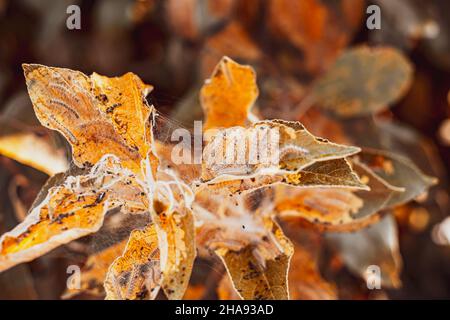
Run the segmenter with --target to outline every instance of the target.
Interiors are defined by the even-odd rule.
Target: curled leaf
[[[306,130],[299,122],[278,120],[269,120],[256,122],[249,128],[236,127],[220,130],[215,134],[205,148],[203,155],[204,161],[202,171],[202,181],[211,181],[214,177],[219,177],[225,181],[226,175],[241,176],[255,176],[260,173],[273,171],[289,173],[293,173],[310,165],[314,162],[337,159],[352,155],[360,151],[358,147],[347,146],[336,144],[324,139],[315,137]]]
[[[160,265],[162,277],[161,282],[161,287],[168,298],[174,300],[182,298],[187,288],[196,254],[194,233],[195,235],[194,222],[192,212],[187,208],[182,211],[167,211],[162,203],[155,203],[156,211],[153,217],[156,224],[160,254]]]

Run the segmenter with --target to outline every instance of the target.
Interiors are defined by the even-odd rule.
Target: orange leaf
[[[44,126],[59,131],[68,140],[72,147],[73,159],[78,166],[95,165],[104,154],[113,154],[120,158],[124,166],[132,170],[136,173],[140,173],[140,163],[147,155],[150,150],[151,134],[148,124],[148,120],[154,109],[146,104],[145,97],[152,87],[144,84],[135,74],[128,73],[121,77],[113,78],[108,78],[95,74],[89,77],[80,72],[61,68],[53,68],[40,65],[23,64],[29,94],[33,104],[37,117]]]
[[[254,70],[249,66],[240,65],[227,57],[223,57],[216,67],[210,79],[208,79],[202,88],[200,94],[201,103],[205,114],[206,120],[203,130],[220,127],[242,126],[247,123],[250,110],[252,107],[258,95],[258,89],[256,83],[256,75]]]

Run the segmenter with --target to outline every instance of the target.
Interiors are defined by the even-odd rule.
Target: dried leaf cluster
[[[288,276],[293,260],[310,275],[313,286],[323,282],[312,257],[300,242],[294,244],[284,233],[279,224],[333,232],[326,238],[337,246],[350,269],[360,273],[370,264],[380,263],[388,272],[382,281],[390,286],[399,286],[398,271],[401,266],[394,222],[388,211],[424,193],[434,182],[406,158],[382,150],[364,149],[331,142],[313,135],[298,121],[259,120],[253,108],[258,93],[255,71],[224,56],[199,94],[206,117],[206,129],[217,129],[203,150],[202,164],[176,167],[169,155],[173,145],[158,138],[160,113],[145,100],[151,86],[145,85],[136,75],[129,73],[121,77],[109,78],[94,73],[89,77],[78,71],[34,65],[23,65],[28,89],[37,117],[44,126],[60,132],[72,146],[73,167],[65,173],[38,198],[24,221],[0,238],[0,269],[4,270],[36,258],[59,246],[98,231],[111,213],[118,210],[120,215],[144,215],[149,223],[131,231],[129,237],[89,258],[82,279],[82,289],[100,292],[102,282],[107,299],[154,299],[161,288],[168,299],[181,299],[187,289],[197,251],[200,256],[217,255],[225,266],[232,284],[226,288],[243,299],[289,299]],[[409,79],[400,73],[404,67],[391,59],[402,59],[390,51],[373,52],[365,48],[350,53],[336,62],[336,66],[317,84],[315,95],[329,109],[334,100],[337,112],[346,115],[376,110],[385,103],[364,93],[364,88],[356,90],[364,100],[360,100],[344,87],[330,91],[328,82],[349,82],[335,78],[341,74],[349,76],[344,70],[362,68],[371,54],[394,54],[376,60],[389,65],[366,70],[382,90],[387,81],[377,75],[386,68],[399,70],[399,77],[391,88],[393,93],[382,97],[388,100],[396,99]],[[225,142],[218,137],[238,132],[241,138],[247,136],[251,129],[277,128],[280,135],[278,147],[280,158],[276,165],[261,162],[217,165],[213,158],[219,156]],[[375,261],[355,261],[355,257],[367,255],[366,242],[377,238]],[[306,293],[294,282],[292,293],[297,296]],[[334,295],[332,287],[324,283],[325,297]],[[348,234],[344,232],[361,230],[359,234]]]

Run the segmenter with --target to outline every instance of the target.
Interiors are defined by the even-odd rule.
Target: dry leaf
[[[351,271],[359,275],[367,280],[369,268],[374,265],[379,267],[381,272],[381,283],[382,287],[397,288],[402,285],[399,276],[402,266],[402,261],[399,249],[397,227],[395,220],[392,216],[388,215],[379,222],[366,228],[353,233],[329,234],[329,240],[332,245],[337,247],[345,263]]]
[[[202,88],[200,94],[201,103],[205,114],[206,121],[204,125],[204,130],[219,127],[244,126],[248,121],[248,115],[258,95],[258,89],[256,83],[256,74],[252,67],[240,65],[227,57],[223,57],[216,67],[210,79],[208,79]]]
[[[123,254],[115,260],[109,268],[104,284],[107,300],[119,300],[154,299],[159,291],[161,274],[160,267],[160,255],[158,247],[158,237],[154,225],[149,225],[140,230],[133,230],[131,234]]]
[[[341,116],[346,117],[375,113],[394,103],[406,93],[411,83],[413,70],[409,61],[399,51],[389,48],[371,48],[363,46],[351,49],[342,54],[328,72],[315,83],[313,93],[318,105],[331,110]]]
[[[272,222],[267,224],[267,228],[271,229],[278,247],[280,251],[279,254],[272,258],[263,260],[265,264],[261,264],[261,258],[255,256],[254,247],[250,245],[239,251],[233,251],[225,248],[217,249],[216,252],[223,261],[232,280],[233,285],[237,292],[243,299],[262,300],[276,300],[289,299],[289,295],[287,285],[287,275],[289,267],[290,259],[293,253],[293,248],[291,243],[284,235],[279,227],[276,223]]]
[[[163,204],[158,202],[154,204],[156,212],[152,214],[152,218],[154,219],[158,236],[160,254],[162,279],[161,280],[161,286],[164,292],[169,299],[182,299],[188,284],[196,254],[195,243],[195,233],[193,216],[191,211],[188,207],[183,210],[171,211],[165,208]]]
[[[139,174],[141,161],[146,158],[150,150],[150,132],[147,121],[153,110],[145,101],[146,94],[151,90],[151,86],[146,85],[134,74],[128,73],[121,77],[115,78],[107,78],[94,73],[90,78],[80,72],[66,69],[24,64],[23,66],[29,94],[39,121],[46,127],[59,131],[68,140],[72,147],[73,159],[78,166],[93,165],[97,163],[104,154],[113,154],[121,159],[123,166]]]
[[[25,220],[11,231],[4,234],[0,239],[0,270],[5,270],[19,263],[30,261],[37,257],[46,253],[60,245],[97,231],[102,225],[104,216],[108,210],[119,206],[124,203],[110,195],[114,193],[114,187],[127,182],[128,175],[120,176],[115,172],[115,168],[121,173],[122,168],[116,166],[120,165],[111,157],[107,157],[94,166],[89,174],[75,177],[70,175],[61,185],[50,188],[48,194],[40,204],[33,208]]]
[[[218,188],[228,187],[234,191],[254,189],[259,187],[276,183],[284,183],[299,186],[318,186],[327,185],[352,187],[366,189],[344,158],[358,152],[359,148],[335,144],[321,138],[314,137],[298,122],[293,122],[278,120],[256,122],[250,128],[234,127],[217,131],[203,151],[202,180],[206,185]]]

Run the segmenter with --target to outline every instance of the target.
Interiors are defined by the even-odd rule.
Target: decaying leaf
[[[373,270],[372,266],[379,267],[382,287],[395,288],[399,287],[401,283],[399,276],[402,266],[402,261],[399,249],[397,230],[397,226],[395,220],[392,216],[388,215],[379,222],[365,229],[360,230],[354,233],[329,234],[329,242],[338,249],[345,263],[351,271],[359,275],[365,279],[371,278]]]
[[[0,154],[6,156],[26,165],[28,165],[49,175],[53,175],[57,173],[66,171],[68,168],[68,162],[63,151],[54,149],[47,140],[32,133],[19,133],[0,137]]]
[[[255,248],[250,245],[238,251],[233,251],[225,248],[217,249],[216,253],[223,261],[232,280],[234,287],[238,293],[243,299],[269,300],[280,299],[289,299],[287,276],[290,260],[293,253],[293,248],[291,243],[284,235],[279,227],[275,222],[271,222],[272,226],[266,226],[272,228],[272,232],[275,238],[274,240],[279,248],[279,253],[273,257],[269,258],[263,257],[264,264],[261,264],[261,258],[255,257]]]
[[[361,229],[379,221],[385,210],[407,202],[418,196],[435,183],[434,179],[425,175],[410,161],[400,156],[382,151],[365,149],[352,159],[353,169],[370,190],[356,190],[341,188],[329,188],[306,190],[282,187],[278,187],[275,199],[276,205],[275,210],[282,219],[324,231],[352,231]]]
[[[89,77],[77,71],[34,65],[24,65],[27,86],[38,118],[47,127],[59,131],[71,143],[75,168],[54,176],[42,189],[25,220],[0,238],[0,271],[33,259],[61,245],[99,230],[107,213],[114,209],[116,215],[146,218],[145,226],[133,227],[129,238],[99,252],[88,259],[83,273],[81,291],[66,291],[66,297],[82,292],[102,295],[102,282],[108,299],[154,299],[161,288],[168,299],[182,299],[189,283],[197,248],[204,259],[216,254],[225,265],[232,287],[223,280],[222,296],[249,299],[289,299],[288,271],[291,275],[291,293],[294,298],[336,298],[334,285],[322,278],[316,256],[293,235],[296,250],[275,219],[287,226],[313,227],[321,231],[358,232],[354,233],[330,233],[328,238],[337,248],[352,272],[363,275],[369,265],[380,265],[383,285],[397,288],[401,266],[395,223],[389,209],[416,198],[434,184],[435,180],[425,175],[408,159],[386,152],[337,144],[311,134],[300,122],[279,120],[258,120],[250,111],[258,95],[255,71],[224,56],[202,89],[200,96],[206,119],[206,145],[202,150],[202,163],[177,165],[171,157],[174,148],[164,137],[163,118],[144,99],[150,88],[135,75],[128,73],[121,77],[109,78],[94,73]],[[358,48],[343,55],[332,70],[314,86],[315,101],[345,116],[372,113],[399,98],[408,86],[411,68],[400,54],[389,49]],[[292,42],[303,49],[305,39],[293,37]],[[278,32],[286,33],[286,25],[277,23]],[[236,24],[230,23],[226,30],[238,30]],[[273,1],[272,6],[285,5],[283,1]],[[319,16],[326,17],[326,9]]]
[[[331,110],[341,116],[347,117],[375,113],[379,111],[398,100],[409,88],[412,78],[412,68],[409,62],[400,52],[390,48],[378,48],[358,47],[344,52],[337,60],[328,72],[315,83],[313,93],[318,105]]]
[[[150,148],[150,133],[147,121],[152,112],[152,108],[145,102],[145,97],[152,87],[144,84],[138,77],[131,73],[115,78],[107,78],[94,73],[90,78],[80,72],[67,69],[23,64],[29,94],[39,121],[46,127],[59,131],[68,141],[72,145],[73,160],[78,166],[93,165],[97,163],[104,154],[113,154],[120,158],[123,166],[139,174],[141,161],[146,158]]]
[[[364,163],[368,167],[378,176],[393,186],[399,187],[404,189],[404,192],[398,193],[393,196],[386,205],[388,207],[396,206],[407,202],[417,197],[427,191],[429,188],[437,183],[437,179],[426,175],[410,160],[400,155],[385,151],[369,149],[364,149],[358,156],[360,162]]]
[[[240,65],[227,57],[223,57],[218,64],[211,77],[203,86],[200,93],[201,103],[205,114],[206,120],[204,127],[204,131],[218,126],[222,127],[241,126],[245,125],[248,120],[248,115],[258,95],[258,91],[255,72],[252,67]]]
[[[161,280],[161,286],[164,292],[169,299],[182,299],[188,284],[196,254],[194,221],[191,210],[187,208],[175,211],[165,208],[163,204],[156,202],[155,207],[156,212],[152,216],[155,222],[157,231],[160,254],[162,279]]]
[[[9,232],[5,233],[0,239],[0,270],[5,270],[17,264],[29,261],[48,252],[58,246],[97,231],[102,225],[105,214],[110,210],[125,203],[114,196],[115,187],[120,188],[132,176],[131,172],[122,176],[117,173],[123,171],[119,164],[117,158],[105,157],[86,175],[74,176],[67,177],[63,184],[50,188],[48,194],[40,204],[33,208],[25,220]]]
[[[133,230],[131,234],[123,254],[115,260],[109,268],[104,284],[106,292],[106,299],[113,300],[119,300],[154,299],[159,291],[161,274],[160,267],[160,253],[158,247],[158,237],[154,225],[149,225],[140,230]]]
[[[194,204],[194,212],[196,217],[197,233],[196,238],[200,253],[204,250],[217,253],[224,263],[232,280],[234,286],[240,297],[247,299],[286,299],[288,296],[286,279],[290,256],[292,255],[292,246],[289,240],[285,237],[280,228],[272,219],[271,215],[272,209],[270,192],[254,192],[253,194],[232,196],[229,201],[223,201],[223,197],[228,195],[210,194],[204,191],[197,195]]]
[[[215,185],[220,188],[228,186],[235,192],[252,189],[271,184],[282,183],[300,186],[316,187],[325,185],[334,186],[342,186],[366,189],[344,158],[358,152],[360,148],[332,143],[327,140],[315,137],[308,132],[299,122],[293,122],[277,120],[255,122],[250,128],[234,127],[218,131],[203,151],[202,181],[209,186]]]

